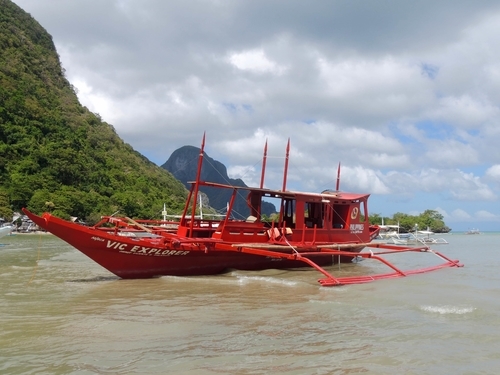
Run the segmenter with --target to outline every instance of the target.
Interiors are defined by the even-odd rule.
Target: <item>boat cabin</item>
[[[200,150],[196,180],[191,183],[191,188],[177,232],[179,236],[190,238],[208,238],[231,243],[270,243],[281,242],[285,244],[344,243],[361,243],[371,241],[379,231],[379,227],[369,226],[367,204],[369,195],[339,192],[340,172],[340,163],[337,174],[337,185],[335,191],[326,190],[321,193],[305,193],[286,190],[286,185],[290,144],[288,139],[286,151],[282,190],[263,189],[267,150],[267,141],[265,146],[260,187],[241,187],[205,181],[200,179],[204,152],[205,135]],[[225,218],[218,222],[204,220],[195,216],[198,191],[201,186],[224,189],[229,189],[233,191]],[[245,197],[251,214],[246,220],[236,220],[231,216],[235,200],[238,195]],[[279,208],[278,217],[270,221],[262,217],[261,207],[264,200],[276,201]],[[187,214],[191,206],[191,215]]]
[[[197,218],[193,219],[188,215],[181,221],[178,234],[187,237],[209,237],[223,241],[236,242],[282,242],[286,241],[303,243],[318,242],[330,243],[340,241],[366,242],[370,240],[370,232],[367,220],[367,201],[370,194],[354,194],[328,190],[321,193],[304,193],[257,188],[243,187],[200,181],[200,185],[220,188],[233,189],[232,197],[228,207],[228,212],[223,220],[217,221]],[[250,216],[245,220],[235,220],[231,214],[234,201],[238,194],[245,194],[250,211]],[[274,220],[268,220],[261,215],[262,201],[278,201],[279,212]]]

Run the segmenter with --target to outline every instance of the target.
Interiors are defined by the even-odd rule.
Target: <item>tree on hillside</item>
[[[417,216],[409,215],[404,213],[398,212],[393,215],[392,218],[384,217],[384,225],[399,225],[401,233],[412,232],[416,230],[426,230],[427,228],[436,233],[447,233],[452,229],[445,225],[443,216],[437,211],[428,209]],[[375,213],[369,216],[370,223],[378,225],[382,224],[382,219],[380,215]]]
[[[10,207],[10,203],[7,192],[0,191],[0,218],[2,218],[6,221],[10,221],[12,220],[13,212],[11,208]]]

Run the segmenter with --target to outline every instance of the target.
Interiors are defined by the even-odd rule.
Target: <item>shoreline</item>
[[[7,235],[8,238],[8,236],[25,235],[38,235],[36,234],[45,235],[53,235],[52,233],[45,231],[39,231],[21,232],[16,232],[14,231]]]

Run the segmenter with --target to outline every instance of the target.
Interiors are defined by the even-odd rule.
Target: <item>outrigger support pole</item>
[[[289,253],[283,253],[262,249],[242,247],[238,247],[237,251],[250,254],[281,259],[294,260],[300,261],[305,263],[316,269],[318,271],[326,276],[329,281],[333,283],[332,285],[341,285],[341,283],[337,281],[337,279],[321,267],[311,260],[302,256],[299,252]]]
[[[433,250],[426,246],[422,247],[402,247],[379,244],[362,244],[368,247],[387,249],[386,251],[376,252],[356,252],[337,250],[316,246],[316,251],[298,252],[294,247],[285,246],[271,245],[273,249],[281,250],[283,252],[258,247],[254,247],[250,244],[234,244],[235,251],[279,259],[294,260],[304,262],[327,277],[317,281],[323,286],[336,286],[365,283],[383,279],[403,277],[415,274],[428,272],[448,267],[464,267],[458,260],[452,260]],[[391,268],[395,272],[389,273],[372,275],[339,277],[335,277],[309,258],[307,256],[320,255],[327,255],[329,254],[354,258],[358,257],[374,259],[379,261]],[[405,252],[429,252],[434,254],[446,262],[437,265],[413,270],[403,271],[399,269],[390,262],[380,256],[388,254],[402,253]]]

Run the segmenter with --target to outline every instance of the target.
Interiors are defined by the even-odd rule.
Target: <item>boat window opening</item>
[[[368,218],[366,214],[366,201],[360,204],[360,216],[359,220],[360,222],[364,222],[369,219]]]
[[[256,192],[251,191],[248,195],[247,198],[247,204],[250,210],[250,217],[254,217],[257,218],[256,221],[260,221],[261,219],[262,194],[260,194]]]
[[[286,199],[284,200],[283,211],[283,221],[285,222],[285,226],[291,228],[295,228],[295,216],[296,218],[295,211],[295,200],[291,199]]]
[[[335,228],[339,229],[346,228],[346,224],[348,216],[349,210],[349,205],[340,203],[336,201],[333,205],[332,227]]]
[[[279,220],[279,212],[274,212],[270,214],[266,214],[261,211],[260,216],[258,220],[268,227],[272,227],[272,222],[276,223],[274,225],[276,226]],[[261,200],[260,205],[263,201],[271,204],[276,208],[280,208],[282,203],[281,196],[265,192],[261,194]]]
[[[307,228],[314,228],[315,225],[318,228],[323,228],[323,203],[319,202],[306,202],[306,206],[304,222]]]

